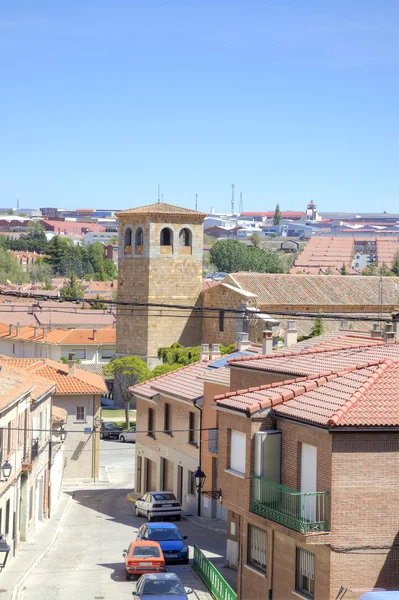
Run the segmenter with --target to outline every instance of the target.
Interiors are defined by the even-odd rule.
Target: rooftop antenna
[[[160,203],[160,186],[158,183],[158,203]]]
[[[17,199],[17,207],[16,207],[18,211],[19,209],[19,199]]]
[[[239,212],[242,213],[243,211],[243,195],[241,191],[240,193],[240,197]]]
[[[232,192],[231,207],[231,211],[233,215],[234,213],[234,194],[235,184],[232,184]]]
[[[163,192],[161,195],[161,202],[163,202]]]
[[[195,199],[196,197],[195,204],[195,209],[197,212],[198,208],[198,195],[196,192]]]

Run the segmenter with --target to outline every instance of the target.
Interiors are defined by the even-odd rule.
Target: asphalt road
[[[125,580],[122,552],[135,537],[137,529],[145,520],[134,515],[131,507],[126,498],[127,492],[132,490],[134,455],[134,444],[123,444],[119,442],[104,440],[101,444],[101,463],[107,467],[111,482],[108,487],[89,485],[85,488],[67,492],[72,495],[59,535],[47,556],[32,574],[20,594],[21,600],[104,600],[130,598],[136,584]],[[213,532],[189,521],[183,520],[179,525],[183,535],[187,535],[189,545],[196,543],[211,556],[222,562],[225,545],[224,533]],[[183,583],[194,586],[195,593],[190,598],[203,600],[211,597],[200,590],[205,589],[201,581],[196,578],[191,569],[185,569],[187,577],[183,578]],[[177,571],[184,576],[184,570],[177,566]]]

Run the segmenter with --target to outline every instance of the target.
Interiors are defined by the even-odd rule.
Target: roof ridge
[[[326,423],[330,426],[338,425],[340,421],[374,384],[378,380],[379,380],[388,368],[394,364],[397,364],[399,361],[388,358],[380,362],[380,365],[372,374],[331,417]]]
[[[361,339],[369,340],[373,339],[375,343],[367,345],[358,344],[349,346],[344,346],[332,349],[333,348],[321,348],[316,345],[299,351],[291,351],[272,354],[267,354],[255,355],[247,357],[240,357],[232,358],[228,360],[229,363],[240,362],[245,362],[255,360],[259,360],[281,358],[318,353],[333,352],[340,352],[340,351],[371,347],[383,345],[387,343],[380,339],[357,336]],[[340,336],[338,339],[350,336]],[[396,340],[392,343],[397,344]]]

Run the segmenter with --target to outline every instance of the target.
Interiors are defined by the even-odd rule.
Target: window
[[[192,236],[191,232],[188,228],[184,228],[180,231],[179,238],[179,245],[181,246],[185,246],[187,247],[192,245]]]
[[[77,407],[76,410],[76,420],[79,421],[85,421],[86,419],[85,411],[85,407]]]
[[[224,332],[224,311],[220,311],[219,314],[219,332]]]
[[[173,236],[172,231],[168,228],[164,228],[161,230],[160,237],[160,245],[163,246],[171,246],[173,242]]]
[[[148,435],[152,437],[155,437],[155,435],[153,431],[154,429],[154,409],[150,408],[148,410],[148,425],[147,429],[148,431]]]
[[[102,349],[101,353],[101,357],[103,360],[107,360],[112,359],[115,353],[116,352],[112,349]]]
[[[188,470],[188,494],[192,495],[196,495],[196,488],[194,474],[192,471]]]
[[[124,239],[125,252],[128,251],[132,244],[132,231],[130,227],[129,227],[125,230]]]
[[[266,574],[267,556],[267,536],[266,532],[259,528],[249,524],[248,529],[248,552],[247,561],[249,565],[265,574]]]
[[[73,349],[72,353],[73,352],[75,356],[75,358],[77,358],[81,360],[85,360],[86,358],[86,349]]]
[[[301,548],[297,548],[296,553],[296,583],[295,590],[303,595],[307,598],[314,599],[315,566],[315,554]]]
[[[6,503],[5,525],[5,535],[8,535],[10,531],[10,499],[8,499]]]
[[[7,426],[7,458],[10,456],[12,443],[12,425],[11,421],[10,421]]]
[[[171,405],[167,403],[165,403],[164,408],[164,430],[166,434],[172,435],[171,426],[170,428],[171,421],[170,417],[171,413]]]
[[[15,354],[15,351],[16,347],[14,342],[12,345],[12,353]]]
[[[229,468],[234,471],[240,474],[245,475],[246,452],[246,434],[237,431],[231,430],[230,443],[230,463]]]
[[[136,231],[135,236],[135,247],[136,249],[142,247],[143,245],[143,230],[140,226]]]
[[[188,442],[194,444],[195,442],[195,413],[190,411],[189,414],[189,423]]]

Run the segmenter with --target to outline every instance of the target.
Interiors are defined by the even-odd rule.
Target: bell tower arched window
[[[179,245],[187,247],[192,246],[192,237],[191,232],[188,228],[184,228],[180,231],[179,238]]]
[[[132,249],[132,230],[129,226],[125,231],[124,236],[124,253],[126,254],[130,254]]]
[[[172,231],[168,228],[164,228],[161,230],[160,237],[160,245],[163,246],[172,246],[173,242],[173,236]]]
[[[142,254],[143,250],[144,240],[144,236],[143,229],[140,227],[136,230],[135,235],[135,253],[138,254]]]

